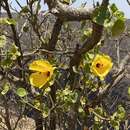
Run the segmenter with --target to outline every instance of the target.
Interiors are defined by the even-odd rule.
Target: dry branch
[[[63,4],[57,0],[53,1],[55,0],[46,0],[45,2],[47,3],[49,8],[50,12],[61,19],[65,21],[78,21],[91,19],[92,13],[93,13],[93,9],[91,9],[93,8],[89,9],[85,7],[83,8],[74,8],[67,5]]]

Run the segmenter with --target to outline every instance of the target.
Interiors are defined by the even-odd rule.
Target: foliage
[[[107,54],[103,53],[100,51],[106,39],[118,37],[123,34],[126,28],[125,25],[125,20],[124,13],[117,8],[115,4],[98,4],[94,6],[92,12],[87,12],[89,16],[88,19],[84,16],[85,4],[78,9],[71,9],[71,6],[76,0],[62,0],[58,2],[50,1],[44,1],[49,6],[49,12],[41,12],[42,8],[40,0],[31,0],[27,1],[27,5],[23,6],[16,0],[16,3],[20,6],[21,10],[17,13],[16,18],[13,18],[13,12],[11,12],[8,1],[2,0],[2,8],[7,12],[7,16],[0,18],[0,26],[8,28],[1,31],[0,40],[0,73],[3,77],[1,79],[0,99],[4,99],[2,103],[6,110],[4,114],[10,114],[8,112],[11,107],[7,105],[11,103],[8,99],[13,97],[14,102],[18,105],[18,109],[19,117],[16,125],[23,116],[24,114],[34,119],[36,124],[37,130],[43,130],[43,122],[48,127],[47,130],[54,130],[57,128],[75,130],[78,125],[82,128],[87,129],[91,128],[94,130],[109,129],[109,127],[119,130],[120,122],[126,119],[126,113],[121,103],[119,105],[115,112],[111,113],[107,111],[104,104],[104,100],[108,95],[111,89],[116,83],[120,81],[119,77],[118,77],[123,70],[113,75],[109,83],[106,82],[107,77],[113,70],[116,66],[112,58]],[[5,122],[9,130],[15,130],[17,127],[9,129],[10,126],[8,117]],[[81,22],[77,23],[77,29],[74,25],[73,19]],[[20,28],[16,28],[20,23]],[[130,94],[130,89],[128,89],[128,94]],[[59,13],[63,12],[64,16]],[[51,13],[55,16],[53,17],[50,13]],[[59,6],[55,5],[59,3]],[[25,19],[22,22],[21,19]]]
[[[5,35],[1,35],[0,38],[0,48],[4,47],[6,43],[6,39]]]

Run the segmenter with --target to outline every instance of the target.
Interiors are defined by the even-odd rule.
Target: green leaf
[[[84,67],[85,68],[85,72],[89,73],[90,71],[90,64],[88,63],[86,63]]]
[[[36,109],[40,109],[40,105],[41,105],[39,100],[35,100],[33,101],[34,103],[33,104]]]
[[[113,15],[118,19],[123,20],[124,22],[125,18],[124,15],[125,17],[124,12],[117,10]]]
[[[6,24],[11,25],[16,25],[16,20],[12,18],[7,18],[6,20]]]
[[[128,89],[128,93],[130,96],[130,86]]]
[[[14,43],[11,47],[9,54],[13,57],[11,57],[12,60],[16,60],[18,56],[19,57],[21,55],[19,51],[18,52],[18,48]]]
[[[44,106],[44,109],[42,114],[44,118],[48,117],[49,113],[49,108],[46,106]]]
[[[12,18],[0,18],[0,24],[11,25],[16,25],[16,20]]]
[[[96,8],[96,10],[94,12],[93,17],[93,21],[97,23],[97,24],[104,25],[105,20],[106,20],[110,18],[110,13],[108,8],[102,7],[98,7],[100,8]]]
[[[94,130],[102,130],[102,126],[98,121],[98,124],[94,124],[93,129]]]
[[[6,59],[3,60],[1,64],[3,67],[10,67],[11,66],[13,62],[12,63],[11,57],[10,59],[7,55]]]
[[[4,47],[6,43],[6,39],[5,35],[1,35],[0,38],[0,48]]]
[[[116,4],[112,4],[110,7],[111,12],[111,16],[112,16],[117,19],[120,19],[125,20],[125,17],[124,12],[120,11],[117,7]]]
[[[48,87],[44,90],[44,94],[48,94],[51,90],[50,87]]]
[[[119,120],[123,120],[125,118],[126,112],[124,108],[120,105],[119,104],[118,109],[117,111]]]
[[[92,53],[86,53],[85,56],[85,61],[86,59],[87,63],[91,63],[91,62],[93,59],[94,58],[94,54]]]
[[[87,37],[88,37],[92,34],[92,30],[93,29],[89,28],[82,33]]]
[[[92,53],[88,53],[88,56],[91,61],[94,57],[94,54]]]
[[[72,1],[70,0],[63,0],[63,3],[68,4]]]
[[[112,12],[113,13],[117,11],[118,9],[114,3],[110,6],[110,8]]]
[[[25,97],[27,95],[27,91],[23,88],[18,88],[16,92],[18,96],[23,97]]]
[[[96,109],[94,110],[97,114],[102,115],[103,115],[103,109],[100,107],[96,107],[98,108],[94,108]]]
[[[118,36],[122,33],[124,32],[125,28],[125,22],[123,20],[120,19],[116,20],[116,21],[112,27],[112,31],[111,29],[112,33],[113,38],[114,37]]]
[[[78,109],[79,114],[80,113],[84,112],[83,108],[80,106]]]
[[[4,95],[9,91],[10,87],[9,83],[7,82],[6,82],[3,87],[3,89],[1,93],[3,95]]]
[[[0,24],[6,24],[6,18],[0,18]]]
[[[110,123],[114,128],[117,128],[119,127],[119,121],[113,120],[111,120]],[[117,130],[119,129],[115,129]]]

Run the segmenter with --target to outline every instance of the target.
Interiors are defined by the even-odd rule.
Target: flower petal
[[[47,74],[48,73],[35,72],[36,73],[32,73],[29,78],[30,82],[31,85],[39,88],[43,87],[48,81],[50,78]]]
[[[53,67],[52,66],[48,61],[44,60],[38,60],[34,61],[29,65],[29,69],[35,71],[41,72],[45,72],[50,71],[52,74],[53,72]]]

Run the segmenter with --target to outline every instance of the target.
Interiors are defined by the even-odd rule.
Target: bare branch
[[[87,39],[86,40],[83,44],[83,46],[79,49],[77,50],[76,48],[76,52],[75,54],[72,58],[70,62],[70,67],[75,66],[75,65],[78,66],[81,60],[82,55],[84,54],[95,47],[100,40],[102,36],[103,28],[103,26],[93,22],[93,30],[92,28],[93,32],[92,30],[92,35]],[[109,5],[109,0],[103,0],[101,6],[102,6],[107,9],[108,3]]]
[[[128,0],[127,1],[127,2],[130,6],[130,1]]]
[[[63,4],[57,0],[55,2],[52,0],[48,0],[45,2],[47,2],[50,12],[61,19],[65,21],[79,21],[84,20],[91,19],[91,14],[92,16],[93,9],[89,9],[84,7],[85,8],[74,8],[67,5]]]
[[[84,7],[85,8],[73,8],[63,4],[59,2],[57,2],[57,5],[55,9],[54,7],[51,11],[51,13],[52,13],[60,18],[65,20],[68,21],[79,21],[84,20],[91,19],[91,14],[92,16],[93,9],[89,9]]]
[[[76,66],[74,65],[78,66],[80,62],[82,55],[89,51],[89,50],[93,49],[93,47],[100,41],[102,34],[103,28],[104,27],[95,23],[93,23],[93,31],[91,36],[84,42],[82,47],[80,47],[82,48],[78,50],[72,58],[70,64],[70,66]]]
[[[51,13],[63,20],[66,21],[76,21],[87,20],[91,20],[94,9],[95,8],[90,8],[86,7],[82,8],[77,8],[71,7],[68,5],[63,4],[60,2],[58,1],[60,0],[45,0],[45,4],[46,2],[48,6]],[[103,6],[109,5],[108,4],[109,0],[103,0],[102,5]]]
[[[60,33],[63,22],[64,21],[61,21],[58,17],[54,25],[51,35],[51,39],[49,40],[48,47],[49,50],[54,50],[58,40],[59,33]]]

